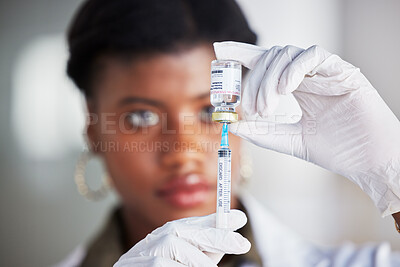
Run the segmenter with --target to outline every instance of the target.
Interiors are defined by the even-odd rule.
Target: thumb
[[[217,59],[235,60],[240,62],[244,66],[252,70],[264,53],[268,51],[267,49],[254,45],[238,42],[228,41],[226,42],[217,42],[213,43],[215,52]]]
[[[230,132],[258,146],[307,160],[304,151],[304,146],[302,142],[302,126],[300,122],[292,124],[270,122],[258,120],[248,121],[244,120],[231,124],[229,128]]]

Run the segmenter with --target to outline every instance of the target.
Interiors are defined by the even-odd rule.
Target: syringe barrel
[[[217,192],[217,207],[216,228],[228,228],[230,224],[228,223],[229,217],[231,198],[231,151],[228,147],[224,147],[218,150],[218,169]]]

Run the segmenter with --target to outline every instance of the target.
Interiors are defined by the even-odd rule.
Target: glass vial
[[[239,62],[230,60],[214,60],[211,64],[211,79],[210,98],[211,104],[216,108],[212,116],[213,121],[224,122],[235,122],[238,118],[235,108],[240,104],[241,92],[241,65]]]

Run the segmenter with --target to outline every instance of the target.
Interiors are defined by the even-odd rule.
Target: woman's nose
[[[195,168],[202,167],[207,156],[207,147],[211,140],[202,130],[199,120],[191,113],[181,113],[176,117],[167,119],[167,125],[164,125],[161,134],[162,141],[168,145],[168,149],[164,150],[160,155],[162,165],[169,168]]]

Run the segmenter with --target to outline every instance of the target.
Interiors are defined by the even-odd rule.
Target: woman
[[[318,264],[339,264],[354,260],[358,264],[371,263],[375,254],[384,255],[380,261],[396,261],[384,245],[356,249],[348,246],[332,250],[323,250],[303,241],[277,223],[248,196],[239,197],[237,190],[232,191],[232,208],[243,210],[231,212],[231,230],[215,229],[215,213],[216,193],[216,149],[220,140],[220,128],[210,121],[209,83],[210,63],[215,57],[212,44],[217,41],[236,41],[255,44],[256,36],[249,28],[243,14],[233,0],[172,1],[158,0],[145,1],[125,0],[108,1],[89,0],[81,8],[73,21],[68,34],[69,53],[68,74],[85,95],[91,119],[88,123],[87,134],[91,150],[103,158],[113,184],[121,199],[121,207],[114,212],[103,231],[84,249],[80,249],[67,264],[71,266],[109,266],[118,261],[117,266],[215,266],[226,253],[218,266],[314,266]],[[302,54],[312,62],[319,55],[318,66],[330,56],[318,48],[311,48],[307,53],[297,48],[275,48],[268,52],[260,48],[234,43],[226,43],[216,46],[217,57],[237,59],[252,70],[249,87],[244,91],[243,105],[244,113],[250,118],[257,113],[265,117],[271,111],[279,98],[274,92],[273,86],[262,84],[264,75],[269,75],[268,68],[283,76],[286,65]],[[233,132],[260,145],[306,159],[337,172],[346,174],[346,169],[322,162],[317,152],[307,147],[311,154],[304,153],[304,147],[289,147],[295,144],[274,138],[264,132],[256,135],[236,125]],[[232,166],[239,166],[240,137],[230,136],[230,145],[233,152]],[[233,168],[232,175],[234,190],[240,182],[239,169]],[[289,76],[286,80],[292,91],[302,84],[302,79],[295,83]],[[111,144],[118,149],[97,150]],[[260,88],[270,88],[262,92],[255,105]],[[304,103],[308,99],[297,97]],[[358,181],[357,174],[350,177]],[[240,228],[239,234],[232,231]],[[247,225],[245,213],[249,218]]]

